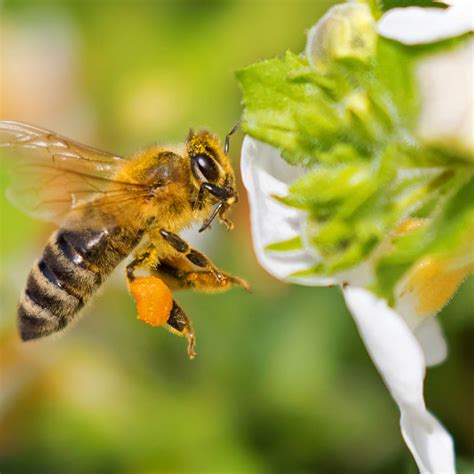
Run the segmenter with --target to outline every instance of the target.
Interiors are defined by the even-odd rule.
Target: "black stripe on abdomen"
[[[35,264],[28,277],[27,284],[18,309],[18,323],[20,334],[23,340],[38,338],[61,330],[71,321],[118,263],[131,252],[140,239],[141,235],[131,239],[130,236],[104,230],[96,231],[72,231],[61,229],[53,234],[43,252],[42,258]],[[119,243],[114,242],[120,237]]]
[[[59,284],[51,284],[51,282],[41,270],[42,269],[50,272],[49,268],[45,265],[43,259],[38,263],[37,272],[35,267],[30,273],[25,290],[25,294],[37,305],[44,309],[48,309],[53,315],[61,315],[65,313],[65,308],[69,308],[69,312],[76,312],[83,306],[84,302],[83,298],[72,294],[66,290],[59,280],[55,279]]]

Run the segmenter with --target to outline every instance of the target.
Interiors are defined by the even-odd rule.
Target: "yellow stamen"
[[[472,245],[472,240],[474,236],[474,228],[468,234],[465,243],[454,249],[452,253],[446,253],[427,256],[417,263],[408,274],[400,297],[410,293],[415,299],[415,308],[418,315],[422,317],[439,312],[449,301],[465,278],[474,271],[474,253]],[[426,225],[426,220],[420,219],[409,219],[400,223],[392,235],[396,237],[404,235]]]
[[[453,260],[449,258],[445,257],[438,258],[429,256],[425,258],[415,266],[409,275],[406,287],[406,292],[412,292],[417,300],[416,307],[417,313],[422,316],[438,312],[447,304],[465,278],[474,271],[474,262],[468,262],[461,266],[453,265]]]

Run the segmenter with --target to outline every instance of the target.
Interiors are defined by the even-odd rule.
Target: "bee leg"
[[[133,261],[127,267],[127,272],[128,286],[137,306],[138,318],[153,326],[163,326],[172,333],[181,336],[186,336],[188,343],[188,355],[191,360],[196,356],[195,349],[195,335],[191,322],[181,308],[173,298],[172,303],[171,310],[162,302],[163,298],[167,296],[171,299],[171,295],[170,290],[165,281],[155,275],[149,277],[135,278],[134,271],[139,268],[146,266],[150,271],[158,265],[154,249],[151,245],[149,249],[137,255]]]
[[[173,300],[173,305],[168,319],[165,326],[170,332],[182,336],[186,336],[188,343],[188,355],[191,360],[197,355],[195,351],[195,336],[193,328],[191,322],[179,305]]]
[[[126,270],[126,274],[128,282],[132,282],[135,278],[134,272],[141,267],[148,265],[152,262],[156,261],[156,257],[155,255],[154,248],[151,246],[141,252],[137,254],[134,259],[127,265]]]
[[[225,272],[221,272],[224,278],[221,280],[217,280],[212,272],[208,271],[190,271],[188,262],[183,259],[175,259],[175,260],[162,262],[153,269],[152,273],[161,279],[171,288],[175,290],[192,288],[199,291],[211,293],[227,291],[233,286],[239,286],[244,288],[245,290],[250,291],[250,285],[244,280],[238,277],[229,274]]]
[[[212,263],[204,254],[190,247],[188,243],[175,234],[162,229],[161,228],[160,233],[167,243],[173,247],[178,252],[182,254],[193,264],[198,267],[203,268],[211,272],[218,281],[224,280],[224,275]]]
[[[146,250],[142,253],[137,255],[127,266],[126,273],[127,271],[127,279],[130,283],[131,282],[136,279],[135,278],[135,270],[136,270],[142,266],[143,266],[143,263],[150,259],[151,253],[149,250]]]
[[[204,202],[205,192],[205,188],[201,185],[196,199],[193,206],[194,209],[199,209],[199,210],[203,208]]]

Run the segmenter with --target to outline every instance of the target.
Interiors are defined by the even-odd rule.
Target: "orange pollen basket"
[[[161,326],[167,322],[173,305],[173,299],[170,290],[159,278],[152,276],[146,277],[136,277],[129,285],[130,291],[136,303],[138,319],[143,321],[152,326]]]

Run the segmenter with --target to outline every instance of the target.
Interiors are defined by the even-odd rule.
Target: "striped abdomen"
[[[43,252],[42,258],[36,262],[28,277],[26,287],[19,304],[18,313],[18,327],[22,340],[28,340],[48,335],[64,328],[75,316],[112,271],[133,249],[141,241],[142,233],[126,231],[120,228],[97,230],[70,230],[60,229],[52,235]]]

